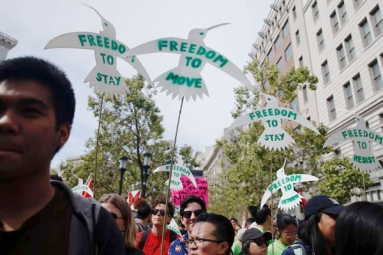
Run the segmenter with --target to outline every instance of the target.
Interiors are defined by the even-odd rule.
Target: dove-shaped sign
[[[350,141],[350,140],[354,142],[354,155],[352,161],[355,168],[362,170],[370,171],[377,170],[380,166],[379,162],[373,154],[371,150],[372,143],[377,143],[383,146],[383,136],[371,130],[366,127],[366,122],[361,116],[355,115],[356,127],[342,130],[335,133],[328,138],[323,146],[325,147],[341,142]]]
[[[129,48],[124,44],[116,39],[116,31],[114,27],[111,23],[101,16],[99,12],[93,8],[87,5],[87,6],[95,11],[100,17],[102,21],[103,30],[99,33],[85,32],[77,32],[65,34],[56,37],[49,41],[45,47],[45,49],[58,48],[68,48],[87,49],[94,50],[95,53],[96,65],[86,78],[84,82],[89,82],[89,86],[94,88],[95,92],[99,94],[105,94],[106,97],[110,97],[128,93],[129,91],[124,79],[116,68],[117,61],[116,57],[126,52]],[[147,82],[152,83],[151,79],[145,69],[140,62],[135,56],[122,59],[127,62],[135,68],[144,78]]]
[[[293,184],[298,183],[310,181],[318,181],[319,179],[315,176],[304,174],[298,174],[286,175],[284,168],[286,161],[285,162],[281,169],[277,170],[277,177],[278,179],[273,182],[266,190],[262,198],[260,207],[261,209],[266,202],[270,197],[272,193],[274,193],[280,189],[282,190],[282,196],[278,204],[278,208],[284,210],[288,210],[293,208],[301,202],[303,197],[298,193],[294,189]]]
[[[171,181],[170,185],[170,189],[176,191],[183,189],[183,186],[181,180],[181,175],[187,176],[196,188],[197,188],[197,184],[194,176],[190,170],[182,166],[177,165],[173,165],[172,176],[170,180]],[[159,172],[164,172],[162,171],[169,172],[170,170],[170,164],[165,165],[161,166],[154,170],[154,173]]]
[[[84,184],[82,179],[80,178],[78,179],[79,181],[78,185],[72,188],[73,193],[77,194],[81,196],[82,196],[83,191],[84,192],[88,193],[92,198],[93,196],[93,192],[92,190],[88,185]]]
[[[209,97],[208,90],[201,76],[201,72],[206,64],[208,63],[228,74],[246,86],[253,91],[253,86],[249,80],[242,71],[227,58],[218,52],[206,46],[203,41],[209,31],[214,28],[228,24],[230,23],[223,23],[204,29],[196,28],[190,31],[187,39],[177,38],[171,37],[154,40],[140,45],[124,53],[120,58],[125,58],[136,55],[160,52],[164,52],[180,54],[180,59],[177,67],[164,73],[155,79],[154,82],[158,82],[157,87],[162,87],[161,91],[167,91],[167,95],[172,94],[173,99],[178,95],[180,100],[183,96],[187,101],[192,97],[194,101],[198,95],[202,99],[204,94]]]
[[[229,128],[229,130],[257,121],[262,121],[265,128],[264,132],[261,135],[258,140],[260,144],[271,150],[276,149],[274,150],[284,149],[296,142],[293,139],[282,127],[282,119],[290,120],[298,123],[305,127],[310,129],[319,135],[319,132],[315,126],[312,123],[295,111],[291,109],[283,107],[278,107],[278,100],[273,96],[268,95],[264,93],[267,103],[266,108],[261,109],[252,111],[241,116],[234,121]]]

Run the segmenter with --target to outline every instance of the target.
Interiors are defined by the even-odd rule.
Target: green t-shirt
[[[233,252],[234,255],[239,255],[242,251],[242,244],[241,242],[237,240],[237,241],[234,242],[231,248]]]
[[[270,255],[281,255],[286,248],[287,250],[287,246],[285,245],[278,239],[279,240],[277,240],[273,242],[274,244],[274,254],[272,251],[272,245],[271,243],[268,247],[268,251],[267,254]]]

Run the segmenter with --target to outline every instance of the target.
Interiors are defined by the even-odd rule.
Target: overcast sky
[[[225,22],[232,24],[209,31],[204,41],[207,46],[219,52],[229,59],[241,69],[251,60],[248,55],[257,36],[263,25],[263,20],[269,13],[272,0],[138,0],[84,0],[83,2],[95,8],[106,19],[114,25],[117,33],[117,39],[131,48],[149,41],[165,37],[187,38],[189,31],[194,28],[205,28]],[[61,34],[73,32],[92,32],[97,33],[102,29],[100,17],[91,9],[77,1],[67,0],[46,1],[42,0],[19,0],[15,1],[2,1],[0,12],[0,31],[18,39],[18,45],[10,51],[7,58],[31,55],[44,58],[56,64],[66,72],[75,89],[76,97],[76,114],[70,139],[63,149],[57,154],[52,162],[52,167],[57,166],[65,158],[84,154],[86,140],[94,134],[98,121],[87,108],[87,97],[94,92],[83,81],[95,65],[94,51],[75,49],[55,49],[43,50],[48,41]],[[239,85],[238,81],[212,66],[207,65],[201,73],[211,96],[184,103],[177,142],[178,147],[186,144],[191,145],[194,150],[204,151],[205,146],[212,146],[222,133],[224,128],[230,125],[233,120],[230,113],[234,106],[234,98],[233,89]],[[138,56],[152,79],[177,66],[179,58],[179,54],[157,53]],[[160,93],[154,98],[164,117],[165,139],[174,139],[178,113],[180,105],[178,98],[173,100],[164,93]],[[131,66],[118,59],[117,68],[123,77],[132,77],[136,72]]]

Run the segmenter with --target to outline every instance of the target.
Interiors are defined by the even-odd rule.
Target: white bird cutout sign
[[[72,188],[73,193],[77,194],[81,196],[82,196],[83,191],[84,192],[88,193],[92,198],[93,196],[93,192],[92,190],[88,185],[84,184],[82,179],[80,178],[78,179],[79,181],[78,185]]]
[[[294,121],[318,134],[320,133],[315,126],[308,120],[295,111],[291,109],[283,107],[279,107],[277,98],[276,97],[261,93],[265,96],[267,104],[265,108],[261,109],[252,111],[241,116],[234,121],[229,128],[229,130],[254,122],[258,121],[262,121],[265,128],[264,132],[262,133],[257,142],[266,148],[271,150],[276,149],[274,150],[284,149],[295,143],[293,139],[282,127],[282,119]]]
[[[66,48],[87,49],[94,50],[95,53],[96,65],[87,76],[84,82],[89,82],[89,86],[94,88],[95,92],[101,95],[103,94],[107,97],[118,97],[118,95],[123,95],[129,92],[129,90],[123,78],[117,69],[117,58],[115,58],[130,49],[124,44],[116,39],[116,31],[114,27],[111,23],[101,16],[99,12],[93,8],[87,5],[87,6],[95,11],[101,18],[103,29],[100,33],[84,32],[75,32],[61,35],[56,37],[49,41],[45,47],[45,49],[59,48]],[[134,56],[122,59],[133,66],[144,78],[147,82],[152,83],[152,82],[147,72],[138,59]]]
[[[187,176],[196,188],[197,188],[197,184],[194,176],[190,170],[189,169],[182,166],[177,165],[173,165],[172,177],[171,177],[170,181],[171,181],[170,185],[170,189],[176,191],[182,190],[183,188],[182,182],[180,178],[181,178],[181,175]],[[154,170],[154,173],[161,172],[169,172],[170,170],[170,164],[165,165],[161,166]],[[166,185],[167,183],[169,181],[166,181]]]
[[[353,141],[354,145],[354,154],[352,160],[353,165],[359,170],[372,171],[376,170],[381,168],[379,162],[373,154],[371,148],[372,144],[375,143],[380,144],[383,148],[383,136],[371,130],[366,127],[366,122],[361,116],[355,115],[356,127],[346,129],[339,131],[328,137],[323,147],[326,147],[338,143],[348,141]]]
[[[261,209],[274,192],[275,194],[280,188],[282,192],[282,196],[279,201],[278,208],[284,210],[288,210],[293,208],[300,204],[303,197],[298,193],[294,189],[294,184],[297,183],[312,181],[318,181],[319,179],[315,176],[304,174],[298,174],[286,175],[284,168],[286,160],[282,168],[277,171],[277,179],[270,185],[268,187],[263,195],[260,207]]]
[[[252,90],[253,86],[249,80],[243,72],[227,58],[215,50],[208,47],[204,44],[204,39],[210,30],[217,27],[229,24],[230,23],[223,23],[204,29],[195,28],[190,31],[187,39],[171,37],[154,40],[140,45],[126,52],[120,57],[125,58],[136,55],[161,52],[180,54],[180,58],[178,66],[164,73],[155,79],[154,82],[158,82],[157,87],[162,87],[161,92],[166,91],[167,96],[171,94],[173,99],[178,96],[180,100],[183,96],[187,101],[191,98],[196,101],[197,96],[202,99],[204,95],[209,96],[208,90],[204,81],[201,76],[201,72],[207,63],[208,63],[228,74]]]

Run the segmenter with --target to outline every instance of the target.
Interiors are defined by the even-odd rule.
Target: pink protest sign
[[[207,208],[208,206],[208,180],[205,178],[199,177],[195,177],[197,185],[196,189],[193,184],[187,177],[183,176],[181,176],[181,181],[184,188],[182,190],[176,191],[172,191],[172,200],[175,205],[180,205],[181,201],[186,197],[190,195],[194,195],[199,197],[205,201]]]

